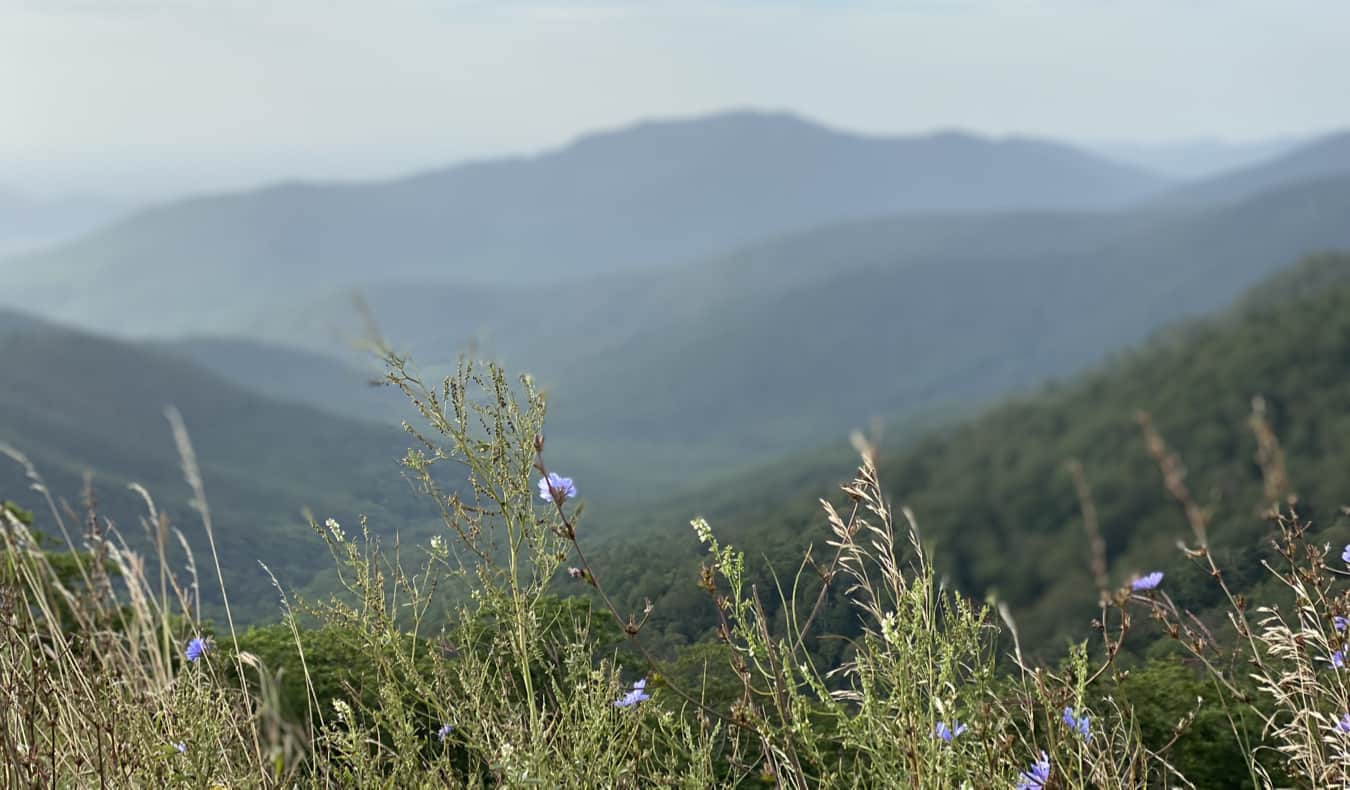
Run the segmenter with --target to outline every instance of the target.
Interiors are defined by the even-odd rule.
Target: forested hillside
[[[1203,505],[1214,508],[1213,542],[1238,588],[1261,576],[1257,564],[1273,528],[1255,514],[1263,488],[1254,439],[1247,426],[1253,397],[1260,396],[1281,442],[1300,511],[1319,525],[1318,539],[1340,544],[1350,534],[1339,515],[1350,473],[1350,389],[1345,384],[1350,355],[1350,254],[1327,254],[1313,257],[1254,290],[1221,317],[1175,326],[1092,373],[1042,389],[882,458],[882,478],[898,505],[910,506],[947,582],[977,599],[991,593],[1010,604],[1022,627],[1024,643],[1062,649],[1053,637],[1078,634],[1093,614],[1095,595],[1079,501],[1065,462],[1081,461],[1095,501],[1113,583],[1122,583],[1138,572],[1160,569],[1167,573],[1169,591],[1192,602],[1213,601],[1214,590],[1200,569],[1185,562],[1175,545],[1190,535],[1179,506],[1168,497],[1135,417],[1142,409],[1190,470],[1187,483]],[[723,538],[748,550],[761,590],[775,589],[769,566],[782,578],[791,577],[808,545],[824,557],[827,531],[816,497],[832,495],[818,459],[798,466],[779,464],[760,475],[671,499],[662,509],[638,508],[594,528],[621,534],[596,563],[611,587],[628,591],[634,603],[648,596],[656,603],[654,624],[675,642],[703,638],[713,626],[713,610],[694,584],[701,548],[685,525],[694,515],[706,515]],[[830,624],[840,631],[851,629],[845,618]],[[857,386],[865,386],[868,370],[860,369]]]
[[[329,416],[309,407],[266,400],[163,350],[113,341],[0,311],[0,441],[28,456],[54,493],[74,508],[73,529],[83,531],[85,511],[80,498],[85,471],[91,472],[99,515],[113,520],[127,539],[142,547],[144,502],[126,486],[133,481],[146,487],[195,549],[202,552],[207,544],[198,516],[188,507],[189,491],[165,411],[170,405],[180,410],[197,454],[217,529],[216,542],[227,578],[237,597],[236,611],[246,618],[275,613],[274,592],[256,562],[262,558],[288,585],[301,586],[331,564],[302,516],[303,508],[353,524],[366,513],[378,531],[415,530],[428,513],[414,500],[396,465],[408,441],[396,428]],[[40,497],[30,489],[21,466],[0,456],[0,497],[39,512],[44,531],[55,531]],[[171,541],[171,554],[177,558],[177,541]],[[217,598],[208,586],[202,593]]]

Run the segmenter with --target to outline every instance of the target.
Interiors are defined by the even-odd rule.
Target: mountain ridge
[[[150,334],[214,331],[227,326],[233,311],[223,304],[264,303],[268,299],[401,278],[468,283],[557,282],[589,274],[656,270],[719,253],[733,246],[805,226],[904,212],[954,211],[965,213],[1017,208],[1102,208],[1131,202],[1162,188],[1161,178],[1069,146],[1020,140],[996,142],[948,135],[870,139],[843,135],[802,120],[742,113],[634,127],[526,158],[474,163],[390,182],[330,186],[290,184],[244,193],[199,197],[145,209],[128,220],[72,243],[5,261],[35,274],[11,296],[46,313],[95,328]],[[81,283],[84,296],[72,294],[71,283]]]

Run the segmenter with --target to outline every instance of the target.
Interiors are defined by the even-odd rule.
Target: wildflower
[[[1343,562],[1350,564],[1350,544],[1347,544],[1344,549],[1341,556]]]
[[[1063,722],[1071,729],[1078,733],[1083,739],[1086,742],[1091,740],[1090,724],[1088,715],[1084,714],[1080,717],[1075,717],[1075,712],[1073,707],[1065,707],[1062,717]]]
[[[1345,713],[1336,723],[1335,728],[1340,732],[1344,734],[1350,734],[1350,713]]]
[[[1131,582],[1131,589],[1136,592],[1150,591],[1156,589],[1160,584],[1164,576],[1163,572],[1158,571],[1154,571],[1136,579]]]
[[[444,741],[450,734],[454,728],[452,724],[444,723],[437,731],[436,735],[440,741]]]
[[[1049,781],[1051,768],[1047,754],[1042,750],[1040,760],[1033,762],[1029,769],[1020,774],[1020,781],[1016,786],[1016,790],[1044,790]]]
[[[186,753],[187,749],[185,742],[177,742],[172,744],[174,749],[181,754]]]
[[[640,679],[633,684],[632,689],[621,698],[613,703],[617,707],[626,708],[635,705],[640,702],[650,699],[650,695],[645,693],[645,679]]]
[[[1330,657],[1330,662],[1333,667],[1339,669],[1344,667],[1345,663],[1343,651],[1342,649],[1337,649]]]
[[[584,573],[580,568],[574,567],[569,567],[567,570],[569,576],[573,579],[580,579],[583,577]]]
[[[558,503],[576,496],[576,489],[571,478],[562,477],[554,473],[549,473],[546,477],[539,480],[538,486],[541,499],[548,501],[554,501]]]
[[[195,662],[208,652],[209,648],[208,644],[205,639],[198,637],[194,637],[187,645],[184,655],[187,661],[191,662]]]
[[[967,730],[967,725],[954,721],[950,726],[945,722],[940,721],[936,724],[934,735],[948,744]]]
[[[1345,631],[1349,623],[1350,625],[1350,620],[1343,616],[1337,615],[1333,617],[1333,623],[1336,631]]]

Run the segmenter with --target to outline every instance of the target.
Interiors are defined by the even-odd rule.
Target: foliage
[[[834,559],[815,568],[824,575],[821,592],[799,599],[801,575],[775,590],[781,619],[768,616],[762,590],[746,582],[744,556],[695,520],[696,537],[708,550],[702,585],[720,613],[720,647],[703,658],[725,660],[736,685],[729,706],[702,689],[677,685],[689,672],[671,671],[641,641],[648,613],[622,617],[579,542],[580,509],[571,505],[569,484],[547,485],[541,434],[543,403],[526,378],[513,387],[498,368],[465,367],[436,390],[425,386],[391,356],[391,380],[417,403],[424,426],[407,426],[417,443],[404,465],[441,511],[446,530],[428,545],[412,571],[385,555],[368,526],[351,536],[335,519],[316,526],[339,564],[344,593],[319,601],[283,599],[282,627],[245,632],[198,659],[177,652],[188,636],[210,632],[193,620],[192,590],[167,575],[157,595],[130,547],[87,535],[129,578],[121,588],[93,579],[84,595],[63,586],[19,519],[6,518],[7,555],[24,571],[8,583],[10,649],[0,666],[4,688],[21,690],[3,706],[10,716],[11,783],[65,781],[278,786],[285,783],[371,787],[523,785],[576,786],[869,786],[881,782],[951,787],[1009,785],[1045,752],[1044,772],[1069,786],[1128,787],[1177,777],[1161,752],[1147,749],[1128,715],[1093,685],[1111,666],[1092,667],[1083,648],[1062,669],[1036,668],[1017,659],[1012,677],[997,672],[998,638],[989,611],[939,587],[911,515],[898,533],[867,444],[857,478],[844,488],[847,511],[826,504]],[[830,586],[840,585],[865,626],[844,661],[818,666],[807,646],[820,635],[817,616]],[[51,591],[78,602],[74,627],[52,627]],[[549,592],[560,579],[592,590],[602,611],[575,597],[565,603]],[[439,590],[463,590],[439,624],[427,618]],[[120,591],[132,604],[119,629],[104,626]],[[631,683],[634,662],[646,663],[647,692]],[[1075,709],[1074,728],[1061,721],[1064,707]],[[455,464],[464,475],[439,473],[444,464]],[[632,649],[615,651],[616,630]],[[569,553],[580,566],[563,572]],[[57,682],[84,679],[57,692]]]
[[[1115,505],[1103,499],[1092,456],[1069,468],[1064,492],[1076,513],[1062,529],[1086,530],[1080,573],[1046,538],[1023,538],[1057,566],[1022,594],[1047,594],[1067,618],[1080,606],[1078,636],[1057,651],[1021,627],[1004,599],[971,599],[963,574],[976,572],[992,560],[1019,568],[1010,552],[924,531],[910,508],[895,508],[886,495],[875,442],[855,435],[862,463],[801,527],[822,523],[820,534],[805,534],[801,555],[774,571],[760,572],[737,543],[702,517],[684,539],[701,557],[691,585],[713,615],[682,649],[665,632],[653,632],[661,601],[631,605],[614,550],[596,556],[574,485],[548,468],[543,435],[545,401],[528,377],[513,381],[498,366],[465,363],[441,383],[427,384],[388,352],[388,377],[418,411],[405,427],[413,445],[403,460],[406,475],[440,517],[440,528],[424,542],[394,542],[391,548],[365,518],[350,532],[335,518],[311,525],[337,566],[331,595],[292,594],[276,583],[283,617],[277,626],[237,630],[194,450],[180,424],[176,440],[219,588],[223,626],[202,621],[197,565],[189,550],[185,581],[169,570],[169,521],[143,489],[144,526],[159,562],[151,568],[136,550],[95,515],[57,563],[32,530],[37,517],[0,506],[0,781],[5,785],[222,787],[1204,787],[1216,784],[1320,788],[1344,783],[1350,751],[1348,545],[1343,554],[1329,544],[1343,527],[1316,532],[1294,490],[1306,451],[1298,426],[1272,418],[1303,402],[1274,382],[1264,398],[1245,405],[1253,490],[1241,510],[1220,513],[1197,498],[1207,472],[1191,474],[1165,438],[1167,414],[1134,416],[1139,473],[1160,490],[1159,522],[1190,530],[1178,562],[1146,576],[1113,556]],[[1201,326],[1160,342],[1150,355],[1165,377],[1198,350],[1236,344],[1263,359],[1256,329],[1278,320],[1283,308],[1245,310],[1221,326]],[[989,468],[1004,448],[962,428],[921,445],[907,473]],[[1298,302],[1329,344],[1344,340],[1338,313],[1348,289],[1329,289]],[[1062,419],[1019,403],[988,417],[991,425]],[[1048,403],[1084,407],[1088,392],[1104,400],[1106,381],[1088,379]],[[53,501],[46,515],[64,538],[73,534]],[[1212,438],[1224,470],[1238,442]],[[958,496],[984,501],[961,477],[950,478]],[[940,551],[978,570],[943,570]],[[1328,349],[1315,346],[1294,362],[1314,365]],[[1247,539],[1248,547],[1211,544],[1211,535]],[[969,540],[988,538],[988,527],[972,522]]]
[[[1203,573],[1190,568],[1175,552],[1175,539],[1186,524],[1164,492],[1135,415],[1144,409],[1160,434],[1172,438],[1192,469],[1190,484],[1202,506],[1213,510],[1213,547],[1240,588],[1261,583],[1272,526],[1252,516],[1266,504],[1255,436],[1245,429],[1254,395],[1260,397],[1300,497],[1300,511],[1329,529],[1326,540],[1350,539],[1350,528],[1337,517],[1350,459],[1350,443],[1336,439],[1350,431],[1350,390],[1343,386],[1350,347],[1350,254],[1315,256],[1252,294],[1229,314],[1177,327],[1093,373],[1014,401],[883,454],[878,463],[884,486],[921,517],[938,575],[956,589],[1006,602],[1016,615],[1028,651],[1057,656],[1094,612],[1092,554],[1075,481],[1066,462],[1076,459],[1093,502],[1108,576],[1117,581],[1149,568],[1166,570],[1170,586],[1202,609],[1222,603]],[[758,477],[743,477],[605,516],[596,528],[615,535],[595,559],[613,571],[630,607],[647,597],[660,604],[651,624],[659,640],[673,645],[698,640],[716,626],[715,612],[688,589],[701,557],[676,531],[692,508],[721,525],[727,538],[756,550],[747,557],[749,579],[762,587],[772,584],[771,568],[792,568],[820,540],[818,500],[828,489],[816,458],[804,457],[796,465],[781,463]],[[849,634],[846,600],[832,597],[824,617]]]

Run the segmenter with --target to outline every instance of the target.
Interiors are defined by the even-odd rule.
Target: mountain
[[[77,196],[55,199],[38,199],[0,189],[0,255],[18,252],[66,241],[89,232],[120,217],[130,210],[130,206],[120,201],[91,197]]]
[[[1350,247],[1350,177],[1301,184],[1210,211],[1145,224],[1128,217],[1075,239],[1072,230],[1051,243],[1032,233],[985,239],[986,248],[898,257],[873,240],[888,233],[884,222],[837,235],[828,255],[815,259],[811,276],[794,274],[786,263],[757,287],[726,288],[722,299],[704,301],[697,310],[573,361],[552,378],[554,437],[667,447],[672,455],[701,447],[736,448],[741,458],[772,457],[838,435],[878,414],[914,414],[949,404],[979,402],[1033,387],[1046,378],[1074,373],[1143,338],[1166,323],[1216,310],[1291,260],[1314,251]],[[693,474],[695,468],[673,466],[669,475]]]
[[[1302,144],[1277,157],[1196,182],[1180,185],[1157,198],[1154,205],[1155,210],[1188,210],[1244,200],[1261,192],[1284,187],[1303,181],[1350,174],[1350,130],[1326,135]]]
[[[594,274],[647,271],[702,258],[769,235],[851,219],[908,212],[972,213],[1004,210],[1112,208],[1157,193],[1165,183],[1157,176],[1064,145],[1029,139],[989,139],[958,133],[888,138],[841,133],[786,114],[740,112],[686,120],[652,122],[590,136],[539,156],[472,163],[389,182],[365,184],[288,184],[253,192],[201,197],[155,206],[77,241],[10,259],[7,266],[25,271],[24,279],[8,296],[47,314],[120,333],[217,333],[238,331],[245,310],[282,310],[298,298],[395,281],[511,286],[560,283]]]
[[[1195,180],[1212,178],[1228,172],[1261,164],[1280,156],[1306,141],[1302,138],[1283,137],[1249,142],[1234,142],[1212,139],[1202,139],[1171,143],[1144,144],[1130,143],[1111,143],[1085,146],[1110,158],[1180,180]]]
[[[1339,516],[1350,466],[1350,320],[1350,254],[1319,255],[1257,287],[1221,316],[1175,326],[1092,372],[1043,389],[904,447],[888,447],[881,462],[882,481],[897,506],[910,507],[947,583],[978,599],[992,591],[1012,606],[1025,650],[1056,652],[1067,635],[1081,636],[1094,613],[1096,598],[1078,498],[1064,463],[1081,461],[1095,501],[1112,584],[1124,584],[1134,573],[1164,569],[1166,591],[1189,608],[1218,604],[1218,593],[1203,566],[1186,561],[1175,545],[1191,536],[1180,507],[1168,496],[1134,415],[1143,409],[1189,471],[1187,484],[1202,506],[1213,508],[1212,544],[1230,585],[1246,590],[1266,576],[1258,563],[1267,556],[1272,527],[1257,512],[1264,495],[1256,442],[1246,423],[1256,395],[1265,399],[1267,417],[1280,441],[1299,513],[1317,526],[1310,542],[1342,545],[1350,539],[1350,522]],[[657,604],[651,629],[675,645],[707,635],[716,622],[710,603],[695,584],[703,550],[686,524],[695,514],[708,517],[719,537],[746,551],[752,579],[762,592],[776,589],[771,564],[784,584],[809,544],[824,563],[827,531],[816,497],[829,495],[830,482],[849,473],[842,460],[832,475],[821,474],[822,461],[841,459],[842,452],[830,449],[778,464],[750,477],[736,478],[621,512],[591,530],[619,536],[593,554],[594,566],[608,589],[624,590],[634,607],[647,597]],[[824,617],[843,634],[851,631],[845,607],[835,605]],[[764,602],[776,611],[777,598],[769,591]]]
[[[401,393],[391,388],[376,386],[384,372],[373,356],[361,359],[364,364],[349,364],[331,355],[281,345],[228,337],[201,337],[159,342],[155,345],[213,373],[221,378],[274,400],[320,407],[331,414],[370,421],[397,423],[409,414],[409,406]]]
[[[1158,215],[1148,210],[1105,213],[1025,213],[982,216],[906,216],[854,222],[764,241],[692,266],[639,275],[584,279],[548,286],[386,285],[365,295],[384,333],[413,354],[418,368],[435,377],[470,344],[516,371],[531,371],[550,394],[550,446],[561,461],[591,480],[590,492],[627,497],[672,480],[695,482],[818,444],[881,415],[938,415],[1033,388],[1045,379],[1082,370],[1169,322],[1218,310],[1290,260],[1318,250],[1350,247],[1350,180],[1349,176],[1302,183],[1206,210]],[[355,379],[351,372],[296,375],[307,368],[258,347],[237,356],[228,375],[269,395],[302,400],[336,412],[387,420],[392,411],[370,401],[387,393],[307,383]],[[305,324],[315,316],[352,324],[352,310],[324,303],[286,311],[275,337],[323,336]]]
[[[92,472],[100,514],[113,519],[128,539],[141,546],[143,502],[125,487],[130,481],[144,484],[187,537],[202,564],[207,545],[199,522],[187,505],[190,496],[164,410],[171,405],[179,408],[193,441],[216,524],[216,538],[238,614],[275,612],[274,591],[256,563],[262,558],[287,585],[301,586],[332,564],[301,516],[302,507],[353,525],[364,512],[378,528],[413,530],[427,517],[399,476],[397,462],[407,445],[404,435],[389,427],[330,416],[313,408],[263,399],[163,349],[110,340],[0,311],[0,440],[29,456],[55,493],[78,504],[85,470]],[[17,465],[0,458],[0,496],[46,514]]]

